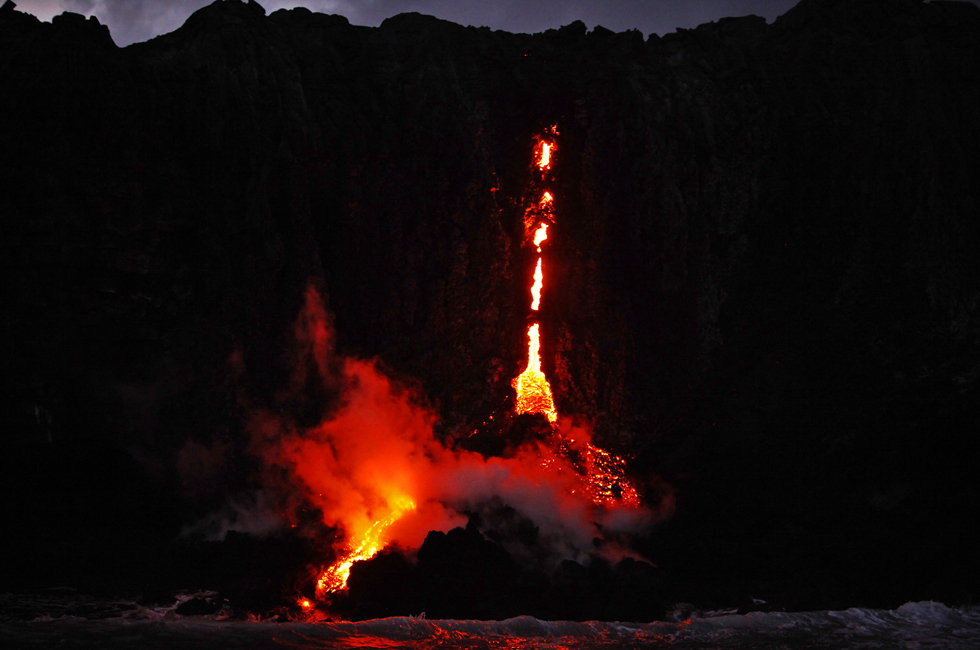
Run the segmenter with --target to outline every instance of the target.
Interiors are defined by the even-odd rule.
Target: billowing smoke
[[[280,532],[284,523],[278,508],[278,502],[272,492],[261,490],[252,490],[232,497],[225,506],[184,529],[181,533],[183,537],[198,538],[212,542],[219,542],[224,540],[230,532],[242,533],[258,537],[264,537]]]

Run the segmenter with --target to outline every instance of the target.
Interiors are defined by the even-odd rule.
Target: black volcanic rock
[[[419,574],[415,565],[404,554],[391,550],[385,550],[368,561],[355,562],[351,569],[346,597],[346,601],[351,610],[351,618],[357,620],[394,616],[417,615],[425,610],[419,594]]]
[[[443,533],[438,531],[430,532],[418,553],[418,573],[420,580],[421,601],[428,616],[435,618],[462,618],[470,616],[489,620],[506,618],[517,614],[514,604],[520,597],[517,567],[513,559],[501,546],[486,538],[473,525]]]
[[[591,417],[599,443],[630,457],[634,473],[670,482],[678,498],[676,519],[652,533],[644,549],[688,601],[781,599],[790,606],[891,605],[917,598],[963,600],[976,593],[976,534],[965,529],[980,504],[974,469],[980,402],[980,113],[980,10],[967,3],[906,0],[806,0],[769,26],[759,17],[728,19],[658,38],[571,25],[531,36],[464,27],[415,13],[392,17],[376,30],[301,9],[266,13],[258,4],[219,1],[194,13],[180,30],[121,49],[98,21],[67,13],[45,24],[5,4],[0,14],[0,86],[9,90],[0,104],[0,212],[4,307],[0,415],[8,443],[3,466],[17,553],[43,566],[69,549],[96,558],[115,535],[134,557],[165,544],[185,523],[252,481],[242,403],[274,405],[291,372],[287,338],[311,277],[327,294],[340,352],[380,358],[395,374],[416,378],[443,416],[439,434],[456,438],[508,404],[510,380],[523,368],[531,259],[520,243],[533,136],[554,123],[560,132],[554,175],[558,221],[550,231],[542,316],[543,358],[561,412]],[[188,441],[228,454],[207,481],[182,478],[177,458]],[[59,533],[78,524],[72,541]]]
[[[660,571],[648,563],[627,558],[613,565],[598,557],[590,558],[583,564],[566,559],[554,567],[545,562],[538,566],[520,567],[502,545],[483,535],[472,522],[469,526],[444,533],[436,531],[429,533],[414,562],[397,550],[388,549],[369,560],[355,563],[351,570],[347,593],[335,597],[333,605],[354,620],[392,616],[424,615],[430,618],[456,618],[471,617],[500,620],[522,615],[531,615],[545,619],[649,621],[662,618],[669,598],[676,597]]]

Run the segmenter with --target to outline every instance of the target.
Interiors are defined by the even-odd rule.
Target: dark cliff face
[[[188,439],[235,448],[243,430],[241,396],[268,401],[290,374],[283,351],[307,281],[320,283],[334,315],[339,349],[380,358],[396,375],[417,380],[443,417],[442,434],[452,436],[508,405],[509,383],[525,361],[525,320],[532,261],[522,248],[522,201],[534,134],[555,123],[560,133],[555,175],[558,222],[551,232],[543,313],[543,359],[561,412],[589,415],[603,444],[630,455],[640,482],[666,479],[678,496],[677,519],[651,535],[647,551],[679,580],[678,594],[723,600],[756,588],[813,607],[918,598],[964,599],[976,589],[964,523],[980,504],[970,464],[977,452],[980,266],[980,11],[958,2],[806,0],[770,26],[759,18],[728,19],[657,39],[573,25],[532,36],[466,28],[416,14],[397,15],[375,30],[300,9],[267,14],[255,3],[215,2],[173,33],[119,50],[98,22],[67,14],[46,25],[6,7],[0,15],[0,81],[9,91],[0,106],[5,316],[3,410],[11,473],[14,509],[25,540],[47,537],[65,520],[99,536],[123,516],[135,531],[171,531],[249,478],[245,458],[206,495],[184,490],[176,456]],[[75,485],[79,503],[62,501]]]

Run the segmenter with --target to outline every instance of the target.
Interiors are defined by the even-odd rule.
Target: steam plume
[[[315,372],[327,390],[340,390],[339,405],[314,426],[302,426],[287,413],[257,412],[252,422],[253,448],[264,460],[268,472],[292,498],[304,501],[321,511],[323,524],[342,533],[336,548],[341,553],[371,538],[379,547],[392,543],[409,550],[419,548],[429,530],[446,531],[467,522],[467,515],[493,502],[506,504],[538,527],[538,540],[557,558],[581,559],[595,549],[594,540],[610,529],[635,529],[651,521],[651,511],[612,504],[597,507],[589,497],[580,476],[567,459],[540,442],[526,443],[504,457],[486,458],[472,451],[448,448],[432,434],[436,415],[424,406],[418,395],[388,378],[373,361],[337,357],[333,351],[330,322],[319,294],[310,286],[294,333],[299,350],[294,389],[311,379],[304,373]],[[581,426],[567,424],[566,437],[588,445],[589,431]]]

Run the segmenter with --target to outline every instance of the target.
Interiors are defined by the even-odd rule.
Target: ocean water
[[[175,606],[144,607],[129,599],[100,599],[68,592],[41,594],[0,594],[0,648],[136,648],[143,650],[162,648],[357,648],[575,649],[638,648],[766,648],[971,649],[980,648],[980,607],[955,608],[936,602],[910,602],[894,610],[853,608],[841,611],[781,612],[712,615],[675,622],[642,623],[545,621],[526,616],[499,621],[430,620],[420,617],[398,617],[356,622],[310,622],[230,619],[224,612],[206,616],[179,616]]]

